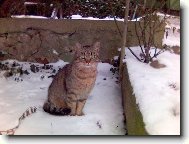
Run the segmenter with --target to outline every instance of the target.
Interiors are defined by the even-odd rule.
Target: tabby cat
[[[68,64],[60,70],[59,71],[55,76],[49,88],[48,93],[48,98],[43,107],[44,111],[55,115],[76,115],[80,116],[84,114],[83,113],[82,111],[88,97],[90,93],[94,86],[97,74],[97,65],[99,61],[99,56],[100,42],[97,42],[92,45],[88,45],[84,46],[78,43],[76,45],[76,50],[75,54],[74,59],[70,64]]]

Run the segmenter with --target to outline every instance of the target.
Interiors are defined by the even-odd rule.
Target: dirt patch
[[[175,46],[171,47],[171,48],[175,54],[181,55],[180,54],[180,47],[178,46]]]
[[[154,68],[158,69],[166,67],[167,66],[158,62],[160,61],[157,60],[155,60],[151,62],[150,65],[151,66]]]

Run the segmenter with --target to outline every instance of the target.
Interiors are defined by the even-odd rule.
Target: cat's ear
[[[96,41],[98,42],[93,43],[95,44],[93,45],[94,49],[94,51],[95,49],[98,53],[100,49],[100,42]]]
[[[78,41],[75,46],[76,48],[76,50],[81,49],[81,45]]]

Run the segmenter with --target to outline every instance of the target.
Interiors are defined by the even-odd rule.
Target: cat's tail
[[[19,119],[18,123],[15,127],[8,130],[5,130],[1,131],[0,129],[0,135],[14,135],[15,132],[19,127],[21,123],[25,118],[34,113],[37,111],[37,107],[33,106],[35,107],[31,107],[26,110],[21,116]]]
[[[58,108],[48,101],[47,100],[43,106],[44,111],[53,115],[61,115],[59,116],[63,115],[61,116],[65,115],[69,115],[71,113],[71,109],[66,107],[64,108]]]

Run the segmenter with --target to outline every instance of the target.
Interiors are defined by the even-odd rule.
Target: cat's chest
[[[77,90],[78,95],[80,93],[86,93],[91,92],[89,91],[93,88],[96,78],[96,73],[98,73],[94,70],[89,73],[87,72],[88,73],[84,72],[76,71],[70,74],[70,75],[67,79],[67,86],[71,89]]]
[[[95,83],[96,78],[96,74],[92,74],[86,75],[81,74],[77,75],[75,74],[71,76],[70,76],[69,80],[70,84],[76,87],[78,87],[82,89],[86,89],[92,85],[93,85],[94,81]]]

